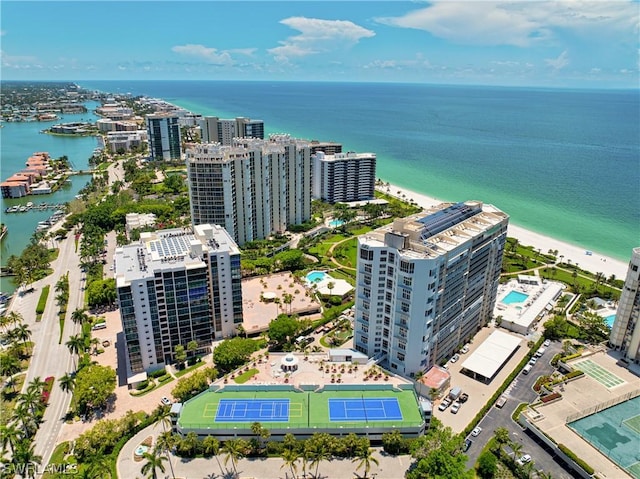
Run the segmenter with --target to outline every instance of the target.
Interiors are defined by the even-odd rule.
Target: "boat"
[[[33,206],[33,202],[27,202],[26,207],[28,208],[32,208]]]
[[[25,212],[27,210],[26,206],[22,205],[23,206],[19,206],[18,211],[21,212]]]

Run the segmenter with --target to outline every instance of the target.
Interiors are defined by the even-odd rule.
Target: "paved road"
[[[553,356],[562,350],[560,342],[553,342],[547,349],[543,357],[539,359],[528,375],[519,374],[507,389],[505,393],[509,399],[502,409],[492,407],[484,418],[480,421],[479,426],[483,428],[481,434],[477,437],[471,437],[473,444],[467,452],[469,459],[466,465],[471,468],[476,462],[483,447],[498,427],[504,427],[509,431],[511,439],[518,442],[523,446],[522,454],[528,453],[532,456],[536,469],[550,473],[555,479],[567,479],[575,477],[559,463],[554,456],[550,455],[538,442],[511,419],[512,413],[519,404],[524,402],[529,403],[533,401],[537,395],[531,388],[540,375],[550,374],[554,369],[549,363]]]
[[[69,407],[71,395],[62,391],[58,384],[58,378],[73,370],[73,360],[65,344],[69,337],[79,332],[79,325],[75,325],[70,319],[71,313],[77,308],[82,307],[83,299],[84,274],[80,272],[78,256],[76,252],[73,235],[69,234],[68,238],[58,243],[59,253],[58,257],[52,264],[53,274],[33,284],[34,291],[20,295],[11,307],[21,314],[32,331],[32,339],[35,344],[24,387],[37,376],[42,380],[50,376],[54,377],[55,381],[43,419],[35,439],[35,452],[43,457],[43,464],[47,463],[56,444],[58,435],[63,424],[62,419]],[[55,283],[68,271],[69,273],[70,290],[67,313],[62,340],[59,345],[60,331],[58,316],[58,307],[55,300]],[[35,309],[43,287],[50,284],[50,291],[41,322],[35,323]]]

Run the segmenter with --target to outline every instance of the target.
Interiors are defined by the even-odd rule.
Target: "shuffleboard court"
[[[280,422],[289,422],[289,409],[290,403],[289,399],[220,399],[215,418],[215,422],[253,422],[257,421]]]
[[[609,389],[625,383],[625,381],[590,359],[586,359],[579,362],[575,363],[575,367],[602,384]]]
[[[396,420],[402,420],[403,418],[397,398],[362,398],[331,398],[328,400],[330,421],[373,421]]]

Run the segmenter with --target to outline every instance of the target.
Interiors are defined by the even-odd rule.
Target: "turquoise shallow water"
[[[36,151],[47,151],[53,159],[67,154],[75,170],[88,169],[88,160],[98,144],[96,137],[81,137],[77,138],[48,135],[40,132],[54,122],[23,122],[21,123],[2,123],[0,149],[0,176],[2,180],[23,168],[28,157]],[[10,206],[25,204],[30,201],[36,204],[44,202],[49,203],[62,203],[73,200],[80,190],[91,178],[86,175],[71,176],[71,183],[52,194],[25,197],[20,199],[2,199],[0,206],[0,221],[8,226],[8,233],[2,241],[0,252],[3,266],[11,254],[19,254],[28,243],[39,221],[46,220],[53,214],[53,210],[41,211],[31,211],[24,213],[5,214],[5,209]],[[91,113],[63,115],[58,122],[85,121],[94,121],[98,119]],[[4,277],[0,279],[0,290],[6,292],[15,289],[8,278]],[[87,103],[88,109],[96,108],[96,103]]]
[[[638,91],[599,91],[361,83],[350,83],[137,81],[133,82],[85,82],[82,86],[111,92],[128,92],[162,98],[198,113],[226,117],[244,116],[265,121],[267,133],[285,132],[297,137],[341,142],[346,150],[377,153],[377,177],[418,192],[448,201],[475,199],[494,204],[509,214],[512,222],[537,232],[627,261],[632,248],[640,244],[640,104]]]

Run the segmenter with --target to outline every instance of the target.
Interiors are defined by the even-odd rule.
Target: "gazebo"
[[[291,353],[289,353],[281,359],[281,369],[286,372],[290,372],[298,370],[298,365],[299,359]]]

